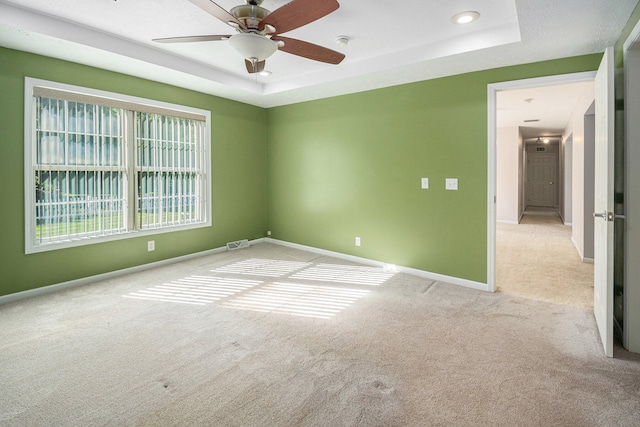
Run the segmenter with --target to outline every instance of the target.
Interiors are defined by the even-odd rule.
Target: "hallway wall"
[[[571,134],[572,140],[572,169],[571,186],[572,201],[571,205],[572,233],[572,240],[582,260],[584,260],[585,256],[585,201],[584,197],[585,191],[585,152],[584,117],[594,100],[595,96],[593,92],[584,93],[577,106],[568,125],[563,134],[563,140],[566,140]],[[587,214],[591,215],[592,211]]]
[[[563,199],[561,202],[561,206],[560,215],[565,225],[572,225],[572,200],[573,196],[572,191],[573,183],[572,185],[573,173],[573,135],[563,138],[562,147],[562,159],[564,167],[563,172]]]
[[[496,221],[508,223],[517,224],[522,212],[522,193],[521,189],[522,173],[522,138],[518,127],[497,128],[496,143],[497,144],[496,153],[497,158],[496,165],[497,169],[496,192],[497,197],[496,208]]]
[[[592,214],[594,211],[595,159],[595,116],[591,111],[595,111],[595,103],[593,103],[584,118],[584,171],[585,177],[584,181],[585,185],[584,194],[584,259],[592,262],[594,258],[594,219]]]

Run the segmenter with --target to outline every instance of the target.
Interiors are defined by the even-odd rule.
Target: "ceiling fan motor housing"
[[[260,33],[258,27],[260,23],[265,17],[271,13],[270,11],[257,5],[249,4],[237,6],[231,9],[231,14],[237,18],[248,30],[242,32]]]

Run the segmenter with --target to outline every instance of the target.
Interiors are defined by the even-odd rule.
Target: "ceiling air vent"
[[[526,123],[531,123],[538,122],[541,120],[539,119],[528,119],[523,121]]]
[[[236,249],[249,247],[249,243],[247,239],[237,241],[233,242],[228,242],[226,245],[228,250],[234,250]]]

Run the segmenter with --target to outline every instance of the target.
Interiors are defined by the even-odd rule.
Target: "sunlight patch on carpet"
[[[366,290],[339,288],[329,286],[307,285],[300,284],[275,282],[275,283],[262,286],[245,293],[223,303],[224,307],[262,312],[286,314],[291,315],[324,319],[329,319],[353,304],[370,292]]]
[[[263,281],[226,278],[221,278],[205,276],[190,276],[185,278],[155,286],[147,289],[134,292],[122,296],[128,298],[160,301],[198,305],[210,304],[238,293],[250,289],[263,283]]]
[[[378,286],[382,284],[392,277],[395,273],[386,271],[380,268],[330,264],[319,264],[316,266],[310,267],[298,272],[291,276],[292,279],[299,279],[349,284],[368,285]]]
[[[212,270],[212,272],[219,273],[232,273],[245,275],[249,275],[273,277],[282,277],[302,268],[309,266],[312,263],[306,262],[287,261],[267,259],[248,259]]]
[[[133,292],[122,296],[128,298],[198,305],[205,305],[218,302],[224,307],[245,310],[284,314],[325,319],[330,319],[365,296],[370,290],[346,288],[340,285],[380,286],[396,274],[381,268],[350,265],[328,264],[315,264],[311,262],[305,262],[252,258],[211,270],[212,275],[194,275]],[[263,276],[265,280],[253,280],[239,276]],[[323,283],[305,283],[305,281],[321,282]],[[235,275],[239,277],[225,277]]]

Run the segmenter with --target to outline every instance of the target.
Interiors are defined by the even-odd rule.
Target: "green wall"
[[[601,55],[590,55],[466,74],[275,108],[267,110],[155,82],[28,53],[0,48],[0,163],[1,196],[0,223],[4,225],[3,243],[0,247],[0,296],[219,247],[231,240],[261,238],[269,228],[274,238],[484,283],[486,279],[487,117],[487,84],[498,82],[597,69]],[[24,255],[23,147],[23,93],[25,76],[50,80],[207,109],[212,112],[212,165],[213,227],[156,235],[156,252],[146,252],[148,236],[28,255]],[[458,177],[460,190],[444,191],[444,178]],[[421,177],[430,178],[430,190],[420,190]],[[363,246],[355,247],[354,236],[361,236]]]
[[[268,179],[267,183],[268,225],[274,238],[483,283],[487,281],[487,86],[491,83],[545,76],[596,70],[602,54],[596,54],[471,73],[275,108],[268,109]],[[443,184],[448,176],[459,178],[459,191],[446,191]],[[421,177],[430,178],[430,190],[419,189]],[[362,245],[356,248],[354,240],[356,236],[362,237]]]
[[[263,237],[266,230],[266,110],[259,108],[155,82],[28,53],[0,48],[0,183],[2,242],[0,249],[0,295],[8,294],[220,247],[229,241]],[[28,255],[24,254],[24,189],[23,176],[24,76],[55,81],[210,110],[212,119],[212,194],[213,198],[212,227],[156,235],[152,237],[156,242],[156,252],[146,252],[148,236]]]

